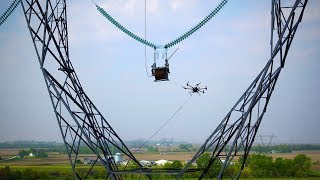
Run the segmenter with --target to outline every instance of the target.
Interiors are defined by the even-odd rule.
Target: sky
[[[153,139],[158,140],[166,138],[178,141],[203,142],[225,116],[257,75],[270,57],[270,21],[271,5],[270,1],[241,1],[230,0],[220,12],[200,30],[178,45],[168,50],[169,55],[179,48],[170,60],[170,82],[154,82],[152,77],[147,77],[145,62],[149,73],[153,60],[153,49],[147,48],[145,59],[145,46],[127,36],[104,18],[96,9],[91,0],[69,0],[68,5],[68,24],[70,57],[84,90],[118,134],[124,140],[147,139],[184,103],[183,107]],[[16,10],[0,28],[0,141],[28,140],[51,141],[63,141],[60,132],[30,36],[20,5]],[[274,143],[320,143],[319,133],[320,121],[320,78],[320,14],[318,10],[320,1],[310,0],[289,52],[285,67],[281,73],[265,115],[262,121],[258,134],[263,135],[275,135]],[[203,0],[147,0],[146,36],[149,41],[162,45],[174,39],[191,28],[209,13],[221,1]],[[144,0],[97,0],[95,1],[123,25],[141,37],[145,37]],[[192,95],[182,88],[187,82],[194,84],[200,82],[209,89],[202,96]],[[0,1],[0,15],[9,5],[10,1]],[[162,64],[163,60],[159,58],[158,63]]]

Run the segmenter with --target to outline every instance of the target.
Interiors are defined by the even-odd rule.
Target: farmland
[[[23,173],[33,173],[37,175],[33,177],[37,180],[37,177],[48,177],[70,178],[72,179],[73,175],[72,171],[68,157],[65,153],[61,153],[52,151],[48,152],[48,158],[25,157],[27,158],[17,158],[9,160],[4,160],[6,159],[17,156],[20,150],[27,150],[27,148],[8,148],[6,149],[0,149],[0,156],[3,160],[0,161],[0,169],[9,166],[12,171],[19,171]],[[183,162],[190,160],[193,156],[195,152],[140,152],[133,155],[139,160],[143,160],[154,161],[162,159],[173,161],[176,160]],[[320,175],[320,150],[310,150],[306,151],[294,151],[291,153],[270,153],[264,155],[271,156],[274,160],[279,157],[286,159],[292,159],[299,154],[304,154],[311,158],[311,166],[310,170],[316,174]],[[97,178],[103,177],[105,173],[103,166],[96,166],[93,171]],[[94,158],[94,155],[90,154],[79,154],[79,158],[82,162],[86,158]],[[90,168],[90,165],[78,164],[77,168],[84,171]],[[91,178],[96,178],[92,174]],[[312,179],[320,179],[320,178],[309,178]]]
[[[67,154],[61,154],[57,152],[48,152],[48,158],[42,158],[44,159],[36,158],[27,158],[19,159],[12,161],[6,161],[0,162],[0,166],[4,166],[8,165],[12,166],[27,165],[32,166],[55,165],[69,164],[69,160]],[[139,160],[146,160],[153,161],[162,159],[171,160],[178,160],[184,162],[191,159],[195,152],[179,152],[157,153],[151,153],[145,152],[147,153],[138,153],[133,155]],[[289,159],[293,159],[296,155],[300,154],[304,154],[311,158],[312,162],[316,163],[320,161],[320,150],[315,150],[313,151],[295,151],[291,153],[281,153],[267,154],[265,155],[272,156],[274,159],[279,157]],[[17,155],[20,149],[0,149],[0,156],[4,159],[12,157]],[[95,157],[91,154],[80,154],[79,157],[81,160],[86,157]]]

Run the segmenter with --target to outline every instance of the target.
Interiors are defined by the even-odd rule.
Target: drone
[[[201,82],[200,82],[194,86],[189,85],[189,81],[186,85],[186,87],[182,86],[182,88],[190,90],[189,94],[192,95],[194,93],[198,93],[198,95],[202,95],[199,93],[204,93],[205,91],[206,89],[207,91],[207,86],[206,86],[203,88],[199,87],[199,86]]]

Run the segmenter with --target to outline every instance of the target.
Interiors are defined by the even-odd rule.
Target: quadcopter
[[[194,86],[189,85],[189,81],[186,85],[186,87],[182,86],[182,88],[190,90],[189,94],[192,95],[192,93],[198,93],[200,95],[201,95],[200,93],[204,93],[205,90],[207,90],[207,86],[206,86],[203,88],[199,87],[199,86],[201,82],[197,84]]]

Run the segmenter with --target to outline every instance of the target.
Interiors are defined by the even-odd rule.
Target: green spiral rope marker
[[[191,29],[182,35],[178,38],[168,43],[163,47],[168,48],[169,48],[174,46],[181,42],[187,38],[198,30],[202,27],[218,13],[224,6],[228,1],[229,0],[223,0],[212,12],[201,21],[195,26]]]
[[[143,44],[147,45],[148,46],[156,49],[158,46],[144,39],[133,33],[123,26],[118,22],[102,8],[100,7],[96,4],[97,10],[106,18],[114,25],[123,32],[127,34],[127,35]]]
[[[216,8],[212,10],[210,14],[205,17],[205,18],[192,28],[188,31],[183,34],[176,39],[171,41],[168,43],[164,45],[156,45],[142,38],[130,31],[126,28],[123,26],[102,8],[97,5],[97,4],[93,2],[96,6],[98,11],[107,19],[114,25],[123,32],[125,33],[132,38],[139,42],[155,49],[166,48],[170,48],[178,44],[184,40],[186,39],[197,31],[202,27],[218,13],[225,5],[228,1],[229,0],[222,0]]]
[[[1,14],[0,21],[0,27],[12,13],[14,11],[21,0],[14,0],[2,15]]]

